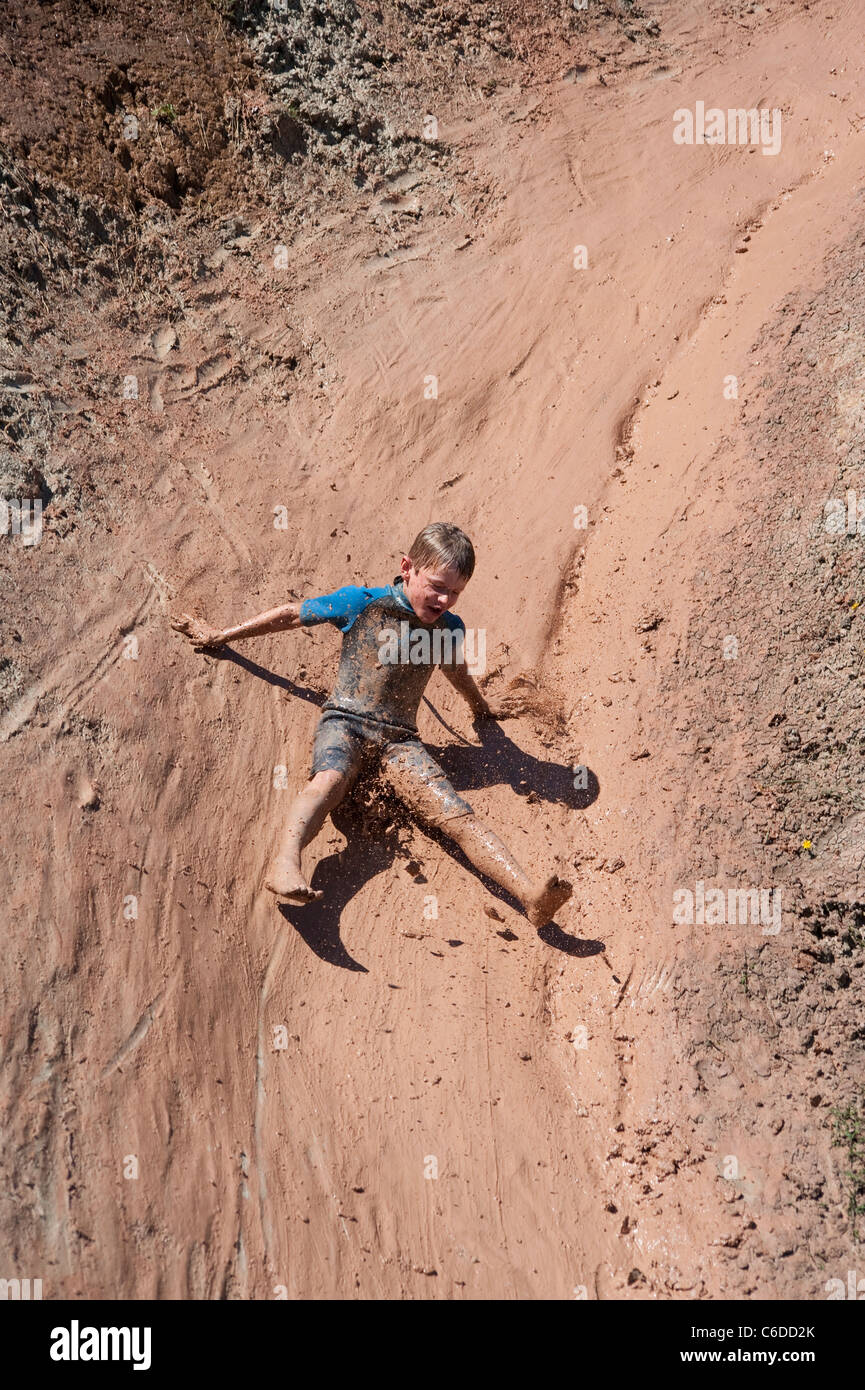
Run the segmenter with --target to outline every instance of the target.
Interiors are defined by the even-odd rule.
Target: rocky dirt
[[[0,735],[5,771],[1,1274],[43,1278],[46,1298],[818,1298],[860,1265],[865,1208],[863,776],[865,137],[857,8],[853,4],[622,3],[392,3],[8,2],[0,22],[0,497],[42,505],[39,539],[1,535]],[[307,853],[322,904],[280,912],[262,884],[287,802],[306,778],[312,730],[336,666],[330,630],[263,638],[219,658],[194,654],[167,626],[177,606],[222,624],[347,581],[386,582],[413,534],[430,519],[453,519],[473,535],[480,563],[458,611],[486,633],[491,690],[523,689],[531,712],[478,734],[450,688],[431,683],[420,729],[461,791],[528,862],[568,873],[575,898],[540,933],[449,850],[364,786]],[[782,111],[782,150],[673,143],[673,112],[696,102]],[[781,920],[676,913],[676,901],[715,889],[766,893]]]

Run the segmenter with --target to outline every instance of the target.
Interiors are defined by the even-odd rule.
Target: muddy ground
[[[861,1264],[865,1220],[863,666],[865,506],[865,119],[857,7],[850,3],[504,3],[272,3],[9,3],[0,18],[1,497],[42,509],[39,536],[0,535],[0,738],[5,770],[1,1273],[43,1278],[46,1298],[819,1298]],[[327,628],[240,644],[221,658],[194,653],[167,625],[177,607],[221,625],[346,582],[388,583],[414,533],[430,519],[452,519],[472,535],[480,563],[457,611],[486,635],[491,693],[522,689],[530,711],[479,734],[451,689],[434,678],[419,727],[460,790],[530,866],[566,872],[574,898],[540,933],[460,859],[365,785],[307,852],[320,905],[280,911],[262,884],[289,799],[305,780],[314,725],[334,674],[338,639]],[[673,112],[696,104],[780,110],[781,146],[675,144]],[[731,921],[729,894],[753,888],[768,910]]]

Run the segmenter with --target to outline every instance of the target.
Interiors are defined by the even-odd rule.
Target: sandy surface
[[[858,484],[837,471],[863,441],[862,307],[863,63],[857,5],[709,6],[680,1],[657,7],[662,34],[584,72],[555,46],[508,83],[441,102],[440,133],[451,163],[392,176],[289,225],[239,206],[241,245],[206,249],[206,219],[159,234],[172,263],[169,302],[130,284],[139,317],[71,293],[40,335],[29,370],[64,407],[51,438],[50,466],[70,482],[67,502],[48,504],[40,546],[2,552],[15,600],[4,619],[2,749],[6,770],[3,1227],[8,1262],[44,1277],[47,1295],[162,1298],[538,1298],[814,1297],[856,1257],[842,1152],[832,1141],[832,1109],[853,1102],[861,1067],[862,890],[861,637],[803,633],[798,618],[863,599],[861,537],[843,552],[821,530],[823,500]],[[359,797],[326,827],[306,857],[322,903],[281,913],[262,884],[289,799],[305,780],[314,725],[335,670],[339,636],[327,628],[242,643],[224,660],[195,653],[168,629],[169,612],[185,607],[220,625],[349,582],[388,583],[413,534],[430,519],[454,520],[474,538],[479,567],[457,611],[485,632],[494,694],[521,680],[539,708],[479,736],[450,687],[434,677],[419,726],[460,790],[527,864],[572,878],[575,897],[541,933],[437,840]],[[672,892],[697,883],[782,885],[787,909],[777,937],[751,925],[673,925]],[[673,144],[673,110],[699,102],[781,109],[782,150]],[[848,730],[821,772],[771,761],[788,728]],[[587,790],[574,792],[573,766],[588,768]],[[132,373],[139,396],[123,400],[119,384]]]

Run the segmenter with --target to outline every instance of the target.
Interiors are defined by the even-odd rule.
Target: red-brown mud
[[[0,729],[5,789],[1,1274],[44,1278],[45,1297],[290,1298],[818,1298],[861,1259],[861,1118],[863,937],[862,538],[847,496],[864,492],[863,45],[854,3],[599,5],[327,5],[316,33],[307,0],[283,22],[251,5],[8,3],[2,15],[2,497],[43,503],[39,544],[1,536]],[[525,864],[547,863],[576,887],[554,926],[535,931],[452,851],[359,788],[305,853],[315,904],[282,912],[262,886],[335,672],[339,637],[329,630],[273,635],[221,657],[197,653],[167,625],[178,606],[221,625],[346,582],[387,583],[414,533],[432,519],[454,520],[473,536],[479,565],[457,611],[486,634],[491,694],[527,691],[533,712],[477,733],[455,691],[434,676],[419,729],[457,789]],[[697,105],[781,111],[782,147],[675,144],[674,111]],[[770,920],[675,920],[674,895],[749,889],[780,893],[780,930]]]

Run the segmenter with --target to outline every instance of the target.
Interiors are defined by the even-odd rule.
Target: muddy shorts
[[[403,802],[421,818],[435,824],[473,813],[473,809],[456,791],[440,767],[416,735],[356,715],[335,710],[325,710],[318,724],[314,738],[311,776],[326,770],[336,770],[353,782],[361,771],[377,771]]]

